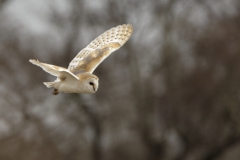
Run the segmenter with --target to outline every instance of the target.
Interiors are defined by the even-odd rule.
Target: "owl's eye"
[[[92,87],[95,92],[96,90],[93,82],[89,82],[89,83]]]

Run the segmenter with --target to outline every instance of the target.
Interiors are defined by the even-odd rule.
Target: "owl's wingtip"
[[[127,26],[133,30],[133,25],[129,23],[130,24],[126,24]]]
[[[39,64],[39,61],[34,59],[29,59],[29,62],[36,65],[38,62]]]

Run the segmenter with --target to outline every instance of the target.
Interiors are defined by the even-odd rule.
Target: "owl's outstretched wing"
[[[53,65],[40,62],[38,60],[30,59],[29,61],[33,64],[38,66],[42,68],[42,69],[48,73],[49,73],[54,76],[58,77],[60,79],[66,79],[66,78],[70,79],[74,79],[79,80],[79,78],[68,70],[68,69],[61,67]]]
[[[77,55],[70,63],[68,67],[68,68],[71,72],[76,74],[82,72],[87,72],[92,73],[101,62],[105,59],[113,52],[120,48],[127,41],[131,35],[133,30],[132,25],[128,24],[123,24],[125,25],[120,25],[109,30],[105,32],[92,41],[88,46],[80,51]]]

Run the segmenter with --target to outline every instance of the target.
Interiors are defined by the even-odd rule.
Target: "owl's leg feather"
[[[43,82],[44,86],[45,84],[47,88],[55,87],[54,86],[55,82]]]

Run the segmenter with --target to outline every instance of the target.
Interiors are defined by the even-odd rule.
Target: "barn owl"
[[[124,24],[110,29],[105,32],[92,41],[86,48],[82,49],[70,63],[68,69],[61,67],[49,64],[43,63],[37,60],[31,59],[29,60],[31,63],[40,67],[45,71],[52,75],[58,78],[53,82],[42,82],[49,88],[54,87],[53,95],[57,95],[59,92],[72,93],[76,93],[91,94],[96,92],[99,86],[98,79],[96,75],[92,74],[96,67],[113,52],[115,51],[125,44],[125,43],[130,37],[133,31],[132,25],[128,24]]]

